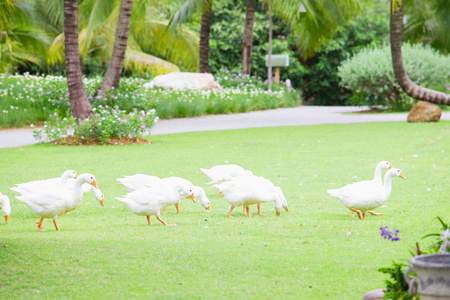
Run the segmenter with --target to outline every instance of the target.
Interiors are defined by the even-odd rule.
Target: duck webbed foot
[[[367,211],[367,213],[371,213],[369,214],[378,216],[381,215],[385,215],[382,213],[376,213],[372,211]]]
[[[352,205],[347,206],[350,207],[348,208],[354,212],[358,213],[359,218],[360,220],[364,220],[365,218],[365,213],[363,213],[359,210],[352,207],[350,206]]]
[[[160,222],[166,226],[177,226],[177,224],[169,224],[164,221],[159,217],[157,215],[157,218]]]
[[[44,218],[42,217],[41,217],[39,222],[35,223],[37,224],[37,228],[35,228],[39,231],[45,231],[45,230],[42,226]]]

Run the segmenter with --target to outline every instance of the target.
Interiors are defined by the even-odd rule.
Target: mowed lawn
[[[439,231],[438,215],[449,223],[450,191],[450,121],[417,125],[403,122],[305,126],[252,129],[151,136],[154,144],[113,146],[75,147],[39,145],[0,150],[0,192],[10,196],[12,212],[9,224],[0,219],[0,294],[2,299],[28,299],[32,298],[143,299],[360,299],[365,292],[384,286],[385,275],[377,271],[380,267],[391,266],[391,262],[409,258],[416,240],[424,247],[432,243],[432,239],[421,240],[425,234]],[[59,176],[67,169],[94,174],[105,197],[105,208],[90,194],[86,195],[79,207],[68,215],[58,217],[61,232],[56,232],[50,219],[44,221],[45,232],[36,232],[37,218],[26,205],[14,198],[15,193],[8,189],[16,183]],[[211,212],[207,213],[200,204],[185,198],[180,205],[181,214],[177,215],[174,207],[169,207],[163,219],[179,226],[166,228],[152,216],[153,226],[148,226],[145,217],[134,215],[120,202],[113,198],[126,194],[124,189],[115,178],[141,173],[162,177],[181,176],[204,188],[211,202]],[[290,210],[277,217],[272,203],[262,205],[262,215],[256,215],[256,207],[252,206],[252,219],[242,215],[242,207],[236,207],[231,218],[226,215],[230,205],[214,189],[209,189],[208,179],[199,169],[232,162],[270,180],[283,189]],[[385,207],[375,209],[384,216],[368,216],[365,221],[350,217],[350,211],[325,191],[356,181],[372,179],[375,166],[380,160],[388,160],[393,166],[401,169],[407,180],[394,177],[392,193]],[[400,242],[390,242],[379,235],[381,225],[400,230]]]

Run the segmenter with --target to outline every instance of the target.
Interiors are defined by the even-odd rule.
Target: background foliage
[[[413,101],[405,96],[399,85],[396,81],[393,71],[390,46],[383,47],[365,48],[343,63],[339,68],[339,75],[341,78],[341,85],[354,93],[352,103],[358,105],[370,105],[377,104],[386,105],[396,110],[408,109],[412,107]],[[405,43],[402,48],[404,65],[410,79],[421,86],[428,87],[437,87],[441,90],[450,83],[450,69],[441,67],[450,64],[450,57],[441,55],[436,51],[429,47],[425,48],[420,45],[412,45]]]

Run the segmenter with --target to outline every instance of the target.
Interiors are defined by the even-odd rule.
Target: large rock
[[[418,101],[413,107],[408,115],[407,120],[409,122],[435,122],[439,121],[442,113],[441,109],[436,105],[429,102],[423,101]]]
[[[380,288],[380,289],[373,290],[368,292],[364,295],[362,299],[365,300],[381,300],[383,299],[385,294],[384,295],[384,290]]]
[[[208,90],[213,89],[217,89],[222,90],[221,86],[214,80],[214,76],[212,74],[204,73],[178,72],[174,72],[163,75],[160,75],[155,77],[150,83],[144,84],[144,88],[158,88],[180,90],[200,90],[204,89]]]

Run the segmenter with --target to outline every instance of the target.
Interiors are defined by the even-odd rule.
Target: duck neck
[[[384,176],[384,181],[383,190],[387,198],[388,197],[389,197],[391,193],[392,187],[392,183],[393,177],[390,173],[386,173],[385,178]]]
[[[381,186],[382,184],[382,175],[381,177],[382,171],[382,167],[380,165],[376,165],[378,166],[376,167],[373,181],[374,182],[378,185]]]
[[[5,215],[7,214],[9,215],[8,211],[9,212],[11,210],[9,198],[5,198],[7,197],[3,198],[3,200],[0,200],[0,206]]]
[[[83,194],[82,186],[84,182],[85,183],[82,177],[78,177],[75,181],[74,190],[74,198],[77,203],[78,203],[81,201]]]

